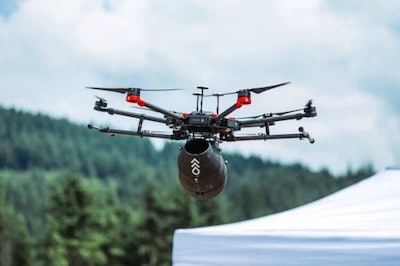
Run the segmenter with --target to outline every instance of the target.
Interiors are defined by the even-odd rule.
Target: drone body
[[[204,91],[208,87],[198,87],[202,92],[193,94],[198,97],[196,110],[189,113],[184,113],[169,111],[148,102],[140,97],[140,92],[147,89],[133,88],[106,88],[88,87],[86,88],[117,92],[126,94],[126,101],[162,114],[164,117],[159,117],[108,108],[106,100],[98,97],[94,107],[96,111],[105,112],[139,119],[137,130],[133,131],[104,128],[88,125],[88,129],[95,129],[101,132],[113,135],[117,134],[175,140],[186,140],[185,144],[180,150],[178,157],[179,180],[186,192],[196,199],[209,199],[215,197],[223,190],[227,180],[226,162],[221,155],[220,143],[225,142],[252,140],[286,139],[290,138],[308,139],[311,143],[315,142],[301,126],[298,133],[290,134],[270,134],[270,127],[277,122],[292,119],[299,120],[305,117],[313,117],[317,116],[316,109],[310,100],[304,108],[285,112],[264,114],[252,117],[235,119],[226,117],[231,113],[242,106],[251,104],[251,93],[258,94],[273,88],[288,84],[288,82],[271,86],[241,90],[230,93],[205,95]],[[144,120],[165,124],[173,132],[163,133],[142,130]],[[237,99],[235,103],[224,111],[219,114],[219,97],[229,94],[237,94]],[[203,111],[203,99],[208,96],[217,96],[217,113]],[[265,133],[238,135],[234,133],[246,128],[255,127],[265,128]],[[146,91],[159,91],[150,89]]]

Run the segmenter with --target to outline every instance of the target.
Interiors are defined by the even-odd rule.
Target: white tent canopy
[[[281,213],[237,223],[199,228],[189,229],[179,229],[175,231],[173,243],[173,262],[175,266],[190,265],[400,265],[400,169],[388,168],[373,176],[324,198],[309,204]]]

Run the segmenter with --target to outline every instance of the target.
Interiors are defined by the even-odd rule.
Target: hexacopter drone
[[[311,100],[306,104],[304,108],[276,113],[270,113],[237,119],[226,116],[242,106],[251,104],[251,93],[259,94],[263,92],[290,83],[286,82],[272,86],[244,89],[228,93],[204,95],[204,91],[209,88],[202,86],[196,87],[202,92],[192,94],[197,97],[197,105],[196,110],[189,113],[184,113],[166,110],[150,103],[140,97],[141,91],[166,91],[179,89],[162,89],[120,88],[110,88],[86,87],[92,89],[117,92],[126,95],[126,101],[159,113],[164,117],[159,117],[109,108],[105,99],[98,97],[94,107],[96,111],[104,112],[114,115],[120,115],[138,119],[138,126],[136,131],[113,129],[94,126],[89,123],[88,128],[97,130],[100,132],[112,135],[126,135],[174,140],[186,140],[185,146],[181,148],[178,158],[179,179],[186,192],[196,199],[209,199],[215,197],[224,189],[227,179],[226,161],[222,157],[219,144],[225,141],[228,142],[252,140],[288,139],[292,138],[307,139],[314,144],[314,140],[301,126],[298,133],[286,134],[270,134],[270,127],[279,121],[292,120],[299,120],[305,117],[315,117],[317,114]],[[166,133],[144,130],[142,128],[144,120],[165,124],[172,132]],[[219,114],[219,97],[231,94],[237,94],[237,99],[235,103],[224,111]],[[203,97],[213,96],[217,97],[217,112],[203,111]],[[252,127],[258,127],[266,129],[262,133],[238,135],[234,133],[244,128]]]

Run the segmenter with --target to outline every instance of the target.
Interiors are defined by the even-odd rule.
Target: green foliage
[[[183,193],[181,189],[172,194],[163,189],[159,182],[151,182],[143,189],[142,200],[142,216],[138,224],[136,235],[140,265],[170,265],[171,261],[172,245],[172,238],[174,230],[178,228],[184,228],[217,224],[221,223],[225,221],[223,205],[221,201],[217,199],[206,201],[198,201]]]
[[[31,265],[32,252],[31,251],[31,241],[28,236],[23,215],[16,212],[13,206],[6,199],[4,186],[0,186],[0,265],[6,266],[17,265]]]
[[[137,229],[136,237],[138,242],[138,253],[141,259],[142,265],[168,265],[170,261],[170,248],[172,241],[172,234],[174,219],[175,218],[172,214],[172,202],[167,200],[168,196],[167,192],[160,186],[156,183],[150,183],[144,188],[142,210],[143,215]]]
[[[186,194],[179,184],[176,161],[179,143],[168,143],[158,152],[147,139],[123,137],[111,137],[87,130],[85,126],[73,124],[65,120],[56,120],[40,114],[36,115],[0,108],[0,201],[0,265],[169,265],[171,261],[172,235],[175,229],[218,224],[252,218],[289,209],[322,197],[371,175],[374,171],[370,164],[358,170],[350,170],[342,176],[334,176],[326,170],[312,171],[299,164],[284,165],[254,156],[247,157],[237,154],[223,154],[228,161],[228,182],[225,191],[213,200],[197,201]]]
[[[56,120],[40,114],[34,115],[12,110],[7,110],[0,108],[0,122],[2,126],[0,132],[0,168],[7,169],[29,170],[34,169],[67,169],[82,173],[89,176],[96,176],[102,178],[109,176],[113,176],[125,178],[132,173],[137,173],[137,178],[143,177],[151,167],[146,162],[153,161],[158,153],[147,139],[140,140],[135,138],[114,138],[91,131],[83,126],[74,125],[63,119]]]
[[[103,197],[104,187],[98,181],[84,182],[81,176],[69,176],[62,187],[56,187],[49,200],[48,208],[47,227],[47,233],[45,241],[44,240],[46,253],[42,255],[46,265],[109,265],[114,263],[121,259],[125,254],[120,238],[121,231],[119,227],[119,219],[115,199],[108,197]]]

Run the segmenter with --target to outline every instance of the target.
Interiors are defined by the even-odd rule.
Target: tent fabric
[[[188,265],[400,265],[400,168],[387,168],[364,180],[319,200],[291,210],[276,214],[241,222],[223,225],[189,229],[179,229],[175,231],[173,242],[173,264],[177,266]]]

